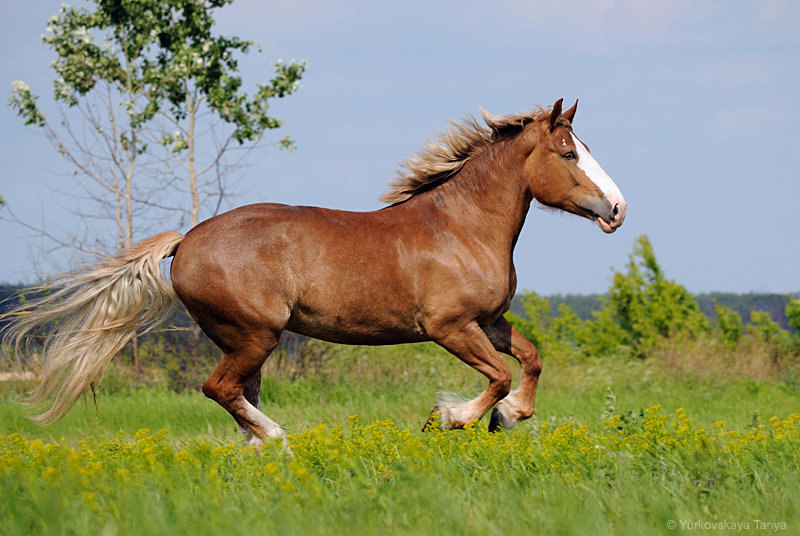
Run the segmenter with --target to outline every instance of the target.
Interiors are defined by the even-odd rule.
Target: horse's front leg
[[[444,334],[434,338],[435,342],[489,378],[489,385],[479,396],[471,400],[464,400],[459,397],[442,393],[430,417],[423,428],[424,431],[433,421],[436,414],[440,414],[442,424],[448,428],[462,428],[482,418],[495,404],[509,393],[511,381],[511,373],[477,322],[472,322],[461,328],[449,329]]]
[[[515,329],[502,315],[496,320],[494,324],[483,329],[496,350],[512,356],[520,363],[523,373],[520,386],[499,402],[493,410],[489,426],[489,431],[495,431],[502,427],[507,429],[528,418],[533,414],[537,384],[542,368],[542,362],[536,347]]]

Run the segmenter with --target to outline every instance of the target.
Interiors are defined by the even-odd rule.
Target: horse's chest
[[[480,265],[480,269],[469,271],[465,273],[460,286],[453,285],[452,290],[457,293],[462,291],[467,299],[483,312],[493,315],[499,310],[501,315],[509,306],[514,293],[516,280],[513,264],[497,257],[492,257],[484,260]]]
[[[501,284],[486,287],[482,295],[483,308],[488,315],[494,317],[504,313],[509,309],[513,293],[507,281],[505,285]]]

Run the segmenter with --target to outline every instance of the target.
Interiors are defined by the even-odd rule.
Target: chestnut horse
[[[43,374],[33,398],[50,406],[38,419],[47,422],[58,419],[93,382],[101,378],[110,359],[137,333],[154,327],[180,302],[225,355],[201,389],[230,413],[254,446],[270,438],[286,438],[283,429],[260,411],[261,368],[285,330],[336,343],[378,345],[432,340],[487,377],[489,386],[473,400],[445,397],[433,408],[444,426],[457,429],[482,418],[493,407],[490,429],[509,428],[532,415],[536,388],[542,365],[537,349],[504,319],[517,285],[512,253],[532,200],[593,220],[606,234],[615,231],[625,220],[626,203],[621,193],[571,129],[577,105],[562,113],[561,99],[550,108],[522,114],[494,115],[483,112],[485,128],[469,117],[406,162],[382,199],[391,205],[373,212],[349,212],[312,207],[265,204],[247,205],[203,222],[185,234],[166,232],[143,241],[97,265],[49,281],[45,297],[20,307],[3,340],[18,349],[35,327],[54,324],[42,350]],[[511,373],[497,351],[514,356],[524,371],[520,386],[511,392]],[[172,255],[171,284],[160,275],[159,261]]]

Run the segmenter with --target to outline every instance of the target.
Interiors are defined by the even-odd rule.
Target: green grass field
[[[454,391],[470,396],[484,388],[484,378],[432,344],[386,348],[330,347],[317,374],[293,380],[265,376],[262,393],[264,412],[287,428],[293,457],[270,444],[258,455],[248,448],[229,414],[194,390],[178,394],[158,385],[129,390],[114,374],[99,390],[97,417],[92,402],[80,403],[62,420],[44,429],[28,420],[16,398],[23,385],[8,383],[0,386],[0,531],[4,534],[504,534],[670,534],[708,531],[799,534],[800,530],[800,397],[794,385],[781,382],[675,375],[655,360],[611,359],[571,363],[545,358],[535,417],[512,430],[488,435],[485,421],[468,430],[420,432],[438,391]]]

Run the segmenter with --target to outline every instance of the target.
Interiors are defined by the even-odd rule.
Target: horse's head
[[[526,160],[524,174],[534,198],[545,205],[567,211],[595,221],[605,233],[613,233],[625,220],[627,204],[620,190],[592,156],[588,149],[573,132],[572,125],[578,103],[562,113],[562,98],[554,104],[549,119],[528,126],[531,136],[526,136],[534,142],[534,148]]]

